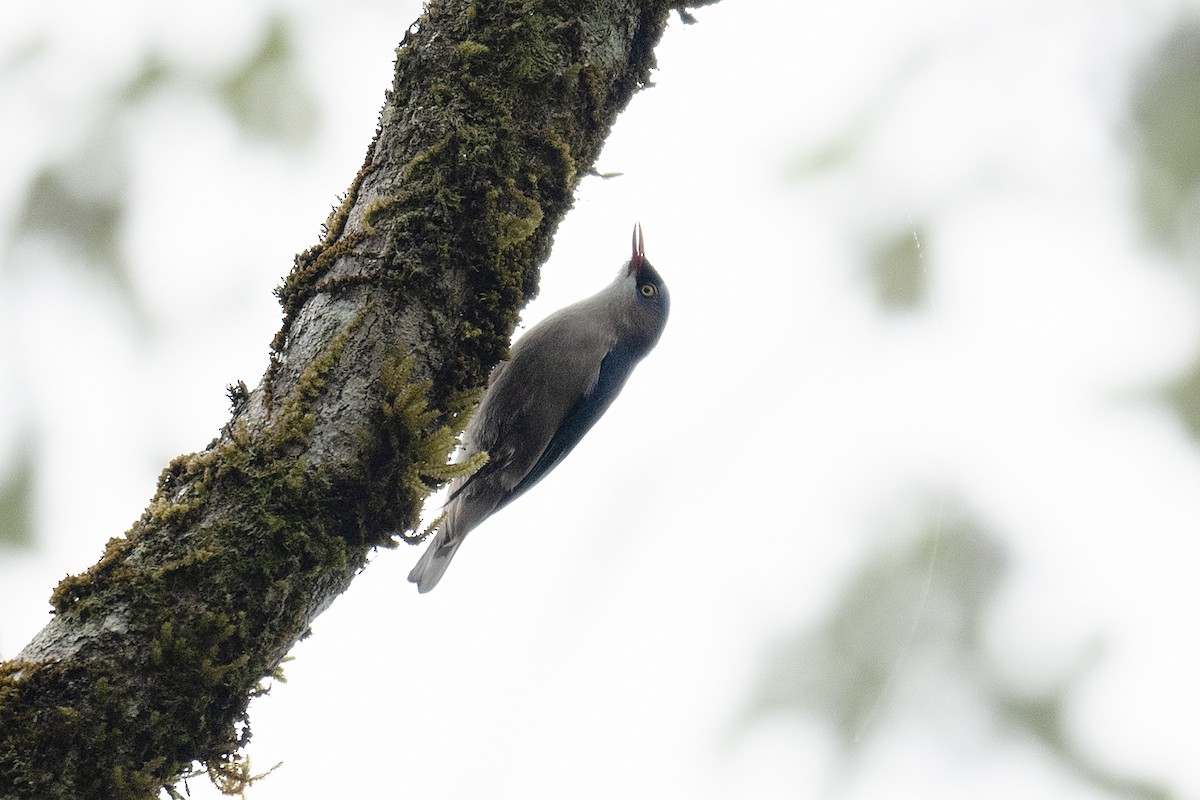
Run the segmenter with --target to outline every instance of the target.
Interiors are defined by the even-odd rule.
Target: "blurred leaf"
[[[122,285],[129,285],[118,245],[118,230],[124,216],[125,207],[120,195],[92,191],[80,182],[81,176],[75,168],[52,164],[40,170],[29,185],[24,206],[17,219],[14,238],[33,236],[45,236],[53,239],[69,250],[78,261],[95,266]]]
[[[913,85],[935,52],[933,48],[920,46],[886,72],[881,83],[868,93],[862,94],[857,110],[851,112],[840,126],[841,130],[821,143],[802,152],[785,168],[785,175],[793,181],[848,166],[860,155],[873,137],[880,133],[885,112],[892,103],[903,102],[903,93]]]
[[[151,52],[146,58],[140,71],[128,81],[120,94],[120,105],[131,105],[144,100],[156,90],[179,77],[178,71],[174,68],[157,52]]]
[[[869,257],[868,268],[879,302],[885,309],[903,311],[918,309],[925,304],[927,289],[927,272],[921,245],[922,237],[920,230],[910,227],[899,231],[894,236],[878,243]]]
[[[285,18],[276,16],[267,25],[260,46],[228,74],[214,80],[191,75],[155,51],[147,55],[140,70],[110,96],[96,105],[102,109],[82,132],[78,148],[58,162],[42,167],[28,184],[23,203],[15,217],[9,247],[10,254],[24,239],[41,237],[59,244],[66,250],[65,266],[98,271],[115,286],[136,320],[145,321],[146,314],[137,297],[120,238],[127,212],[130,182],[128,112],[163,87],[170,86],[210,96],[227,108],[239,125],[253,135],[282,144],[296,144],[308,140],[315,128],[316,102],[300,77],[297,57]],[[41,51],[35,48],[27,58],[36,57]],[[39,262],[32,267],[40,270],[47,265]]]
[[[958,656],[974,647],[984,606],[991,598],[1005,569],[1001,545],[962,515],[932,515],[920,535],[907,547],[877,555],[853,578],[824,623],[815,630],[803,631],[780,646],[772,658],[752,706],[752,717],[778,711],[815,715],[830,723],[844,747],[853,748],[886,695],[895,673],[912,660],[926,661],[933,654]]]
[[[300,144],[308,141],[316,127],[317,104],[301,75],[287,20],[281,16],[275,16],[269,22],[260,46],[245,62],[220,83],[218,94],[233,116],[248,133],[264,139],[286,144]]]
[[[7,52],[0,54],[0,76],[7,77],[12,73],[16,72],[43,54],[47,48],[47,40],[40,36],[9,47]]]
[[[921,676],[934,694],[961,695],[1002,725],[1042,745],[1064,769],[1091,786],[1114,795],[1146,800],[1164,800],[1173,796],[1161,784],[1118,773],[1089,757],[1073,739],[1068,726],[1070,692],[1095,656],[1094,650],[1050,692],[1033,693],[1009,686],[992,663],[982,635],[988,612],[1008,568],[1002,544],[961,510],[931,513],[907,546],[883,552],[869,560],[851,580],[823,623],[789,637],[772,652],[749,708],[749,720],[780,713],[816,718],[828,724],[846,752],[853,756],[868,736],[886,729],[873,723],[884,711],[895,713],[891,696],[896,688]],[[916,712],[932,719],[936,710],[921,705]]]
[[[1196,222],[1200,217],[1200,109],[1200,21],[1189,20],[1178,27],[1163,41],[1144,67],[1133,94],[1131,115],[1138,151],[1141,213],[1145,227],[1156,241],[1181,255],[1195,253],[1200,246],[1200,236]]]
[[[1062,762],[1064,766],[1086,783],[1113,795],[1146,800],[1168,800],[1174,795],[1160,783],[1120,774],[1090,758],[1078,748],[1070,735],[1067,722],[1068,712],[1068,690],[1075,681],[1071,680],[1045,694],[1032,697],[994,687],[991,698],[1002,719],[1039,741]]]
[[[1187,372],[1165,388],[1162,393],[1167,403],[1187,428],[1193,439],[1200,440],[1200,360],[1197,360]]]
[[[839,168],[849,163],[863,145],[863,131],[857,125],[854,129],[845,132],[799,155],[785,168],[785,174],[791,181]]]
[[[18,449],[9,472],[0,478],[0,547],[29,547],[33,540],[32,492],[35,472],[35,459],[34,448],[23,444]]]

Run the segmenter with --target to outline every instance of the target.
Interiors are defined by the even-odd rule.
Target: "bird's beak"
[[[630,274],[638,274],[645,262],[644,247],[644,241],[640,222],[634,226],[632,241],[632,254],[629,267]]]

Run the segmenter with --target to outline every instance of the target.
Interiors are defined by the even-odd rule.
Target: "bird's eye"
[[[640,291],[643,296],[648,298],[653,296],[658,292],[655,286],[651,284],[644,284],[640,287]]]

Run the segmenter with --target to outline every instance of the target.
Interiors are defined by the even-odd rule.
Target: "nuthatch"
[[[443,524],[408,577],[423,594],[435,587],[467,534],[484,520],[532,487],[570,452],[616,398],[636,364],[655,346],[665,325],[669,309],[669,293],[659,274],[645,257],[641,226],[634,227],[632,256],[611,285],[591,297],[562,309],[528,330],[511,349],[510,359],[495,366],[478,409],[463,434],[464,458],[485,451],[489,460],[474,474],[452,481]]]

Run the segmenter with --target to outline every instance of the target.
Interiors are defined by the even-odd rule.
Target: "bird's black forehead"
[[[642,264],[638,272],[638,284],[651,283],[660,286],[664,286],[665,284],[661,276],[648,260],[643,260]]]

